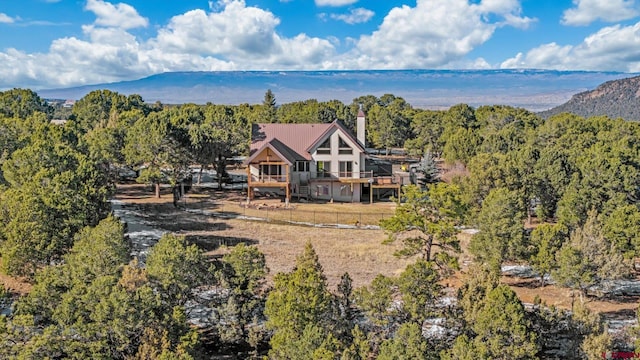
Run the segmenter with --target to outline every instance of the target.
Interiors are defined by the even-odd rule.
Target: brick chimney
[[[362,106],[361,104],[357,115],[356,124],[357,140],[360,142],[363,147],[366,147],[366,124],[364,111],[362,110]]]

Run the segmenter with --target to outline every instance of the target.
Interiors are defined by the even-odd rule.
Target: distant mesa
[[[574,94],[592,89],[605,82],[629,77],[635,74],[614,72],[560,71],[540,70],[364,70],[360,71],[247,71],[211,72],[173,72],[154,75],[137,80],[62,89],[50,89],[36,90],[42,98],[69,99],[80,99],[93,90],[107,89],[127,95],[139,93],[148,104],[158,101],[168,104],[192,103],[201,104],[210,103],[236,105],[244,103],[255,104],[263,102],[265,90],[272,89],[279,104],[312,99],[320,101],[337,100],[350,104],[354,98],[365,95],[381,96],[385,94],[392,94],[403,98],[414,107],[429,109],[446,109],[455,104],[464,103],[475,107],[483,105],[506,105],[525,108],[537,112],[555,108],[568,101]]]
[[[586,118],[594,116],[600,116],[605,115],[611,118],[620,118],[638,121],[640,120],[640,76],[633,77],[616,80],[608,81],[602,84],[593,90],[581,92],[575,95],[567,102],[551,109],[540,113],[544,117],[546,118],[559,113],[567,112],[575,114]]]

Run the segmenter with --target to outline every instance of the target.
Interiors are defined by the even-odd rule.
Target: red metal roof
[[[250,157],[256,151],[272,140],[276,139],[289,148],[299,156],[307,160],[311,160],[311,154],[307,153],[307,148],[318,140],[328,129],[332,127],[332,124],[323,123],[317,124],[270,124],[254,124],[252,127],[252,133],[250,149]]]
[[[362,152],[364,149],[351,132],[344,125],[341,121],[337,120],[331,123],[301,124],[283,124],[279,123],[257,124],[253,124],[252,129],[250,152],[249,159],[253,158],[257,151],[264,148],[269,143],[276,148],[289,160],[311,160],[312,158],[308,150],[319,141],[326,134],[333,128],[339,129],[356,144]]]

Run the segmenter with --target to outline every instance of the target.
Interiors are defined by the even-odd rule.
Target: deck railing
[[[251,177],[251,182],[256,183],[286,183],[287,181],[287,176],[285,175],[270,175],[266,174],[256,175],[252,174]]]
[[[352,171],[340,171],[338,172],[319,172],[310,174],[312,179],[321,179],[325,178],[329,179],[334,178],[332,179],[347,178],[355,178],[364,179],[373,177],[373,171],[360,171],[359,173]]]
[[[387,184],[398,183],[399,179],[397,176],[374,176],[373,171],[362,171],[358,173],[351,171],[341,171],[339,172],[327,172],[307,173],[309,179],[349,179],[353,178],[362,179],[371,179],[371,182],[379,184]],[[273,175],[263,174],[259,175],[251,174],[251,183],[287,183],[287,175]]]

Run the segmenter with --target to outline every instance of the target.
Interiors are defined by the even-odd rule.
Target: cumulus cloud
[[[4,13],[0,13],[0,23],[13,23],[15,20]]]
[[[352,68],[438,68],[459,60],[489,39],[497,28],[504,26],[523,28],[536,20],[521,16],[521,8],[518,0],[484,0],[479,3],[470,3],[466,0],[418,0],[415,7],[405,5],[391,10],[377,30],[370,35],[360,36],[354,51],[343,57],[339,67]]]
[[[129,5],[122,3],[114,4],[100,0],[88,0],[86,4],[85,9],[94,13],[97,17],[95,24],[100,26],[111,27],[118,27],[124,29],[129,29],[148,26],[148,19],[145,18],[139,15],[136,9]]]
[[[359,0],[315,0],[316,7],[317,6],[329,6],[336,7],[350,5],[355,3]]]
[[[506,60],[501,64],[501,68],[540,68],[562,70],[580,69],[585,70],[606,70],[626,72],[640,72],[640,22],[630,26],[617,25],[603,28],[597,32],[588,36],[579,45],[559,45],[555,43],[544,44],[527,52],[526,54],[520,53],[512,58]]]
[[[246,6],[245,1],[226,1],[223,11],[208,13],[202,10],[194,10],[172,18],[167,27],[159,30],[157,38],[152,41],[154,47],[162,50],[167,53],[188,53],[196,55],[213,56],[232,63],[236,66],[265,69],[283,67],[303,68],[307,64],[316,64],[323,57],[332,55],[335,49],[329,40],[309,37],[305,34],[300,34],[292,38],[281,37],[276,30],[281,21],[272,13],[259,8]]]
[[[348,24],[364,23],[370,20],[375,14],[374,12],[368,9],[362,8],[356,8],[351,10],[348,14],[331,14],[330,16],[332,19],[342,21]]]
[[[26,53],[13,48],[0,53],[0,87],[28,86],[35,89],[72,86],[90,83],[110,82],[142,77],[161,72],[172,71],[203,71],[253,69],[257,70],[323,68],[327,60],[335,56],[335,48],[332,41],[301,34],[291,37],[282,37],[275,31],[280,21],[274,14],[256,7],[248,7],[243,0],[224,0],[216,3],[215,11],[195,10],[173,17],[166,26],[159,29],[156,37],[145,40],[138,39],[128,31],[135,24],[142,24],[136,10],[95,1],[91,4],[108,5],[101,9],[92,8],[101,21],[83,26],[83,38],[71,37],[54,40],[47,53]]]
[[[561,21],[563,25],[578,26],[588,25],[597,20],[612,22],[620,21],[630,19],[639,15],[635,0],[573,0],[574,7],[566,10]]]

